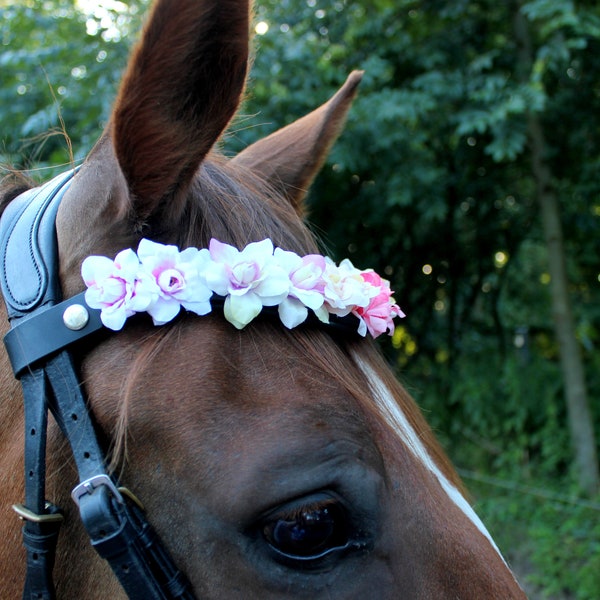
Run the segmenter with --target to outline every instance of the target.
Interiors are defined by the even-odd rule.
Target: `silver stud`
[[[71,330],[76,331],[83,329],[89,321],[89,312],[83,305],[77,304],[73,304],[66,308],[63,314],[63,321],[66,327]]]

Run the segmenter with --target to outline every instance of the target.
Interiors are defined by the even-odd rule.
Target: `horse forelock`
[[[179,238],[181,246],[206,246],[212,237],[240,248],[251,242],[270,238],[275,246],[302,254],[318,252],[317,242],[293,207],[261,177],[232,163],[218,154],[212,153],[209,159],[202,164],[189,191],[180,219],[175,225],[171,235]]]

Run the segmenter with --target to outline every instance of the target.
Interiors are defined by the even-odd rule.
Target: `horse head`
[[[204,316],[182,311],[174,321],[157,328],[146,314],[133,317],[120,330],[84,340],[72,350],[100,444],[109,453],[112,473],[142,500],[150,522],[198,598],[420,598],[503,599],[524,597],[493,541],[465,499],[459,481],[411,398],[397,381],[371,341],[317,322],[288,329],[276,318],[261,314],[245,327],[233,327],[216,308]],[[228,159],[218,151],[218,141],[241,105],[247,78],[250,9],[248,0],[157,0],[129,63],[107,129],[69,185],[56,216],[61,288],[65,299],[85,291],[81,264],[90,256],[112,257],[146,239],[180,248],[207,248],[213,239],[239,249],[268,238],[274,246],[301,256],[318,255],[319,247],[303,220],[303,198],[341,129],[362,75],[354,71],[337,94],[315,111]],[[53,573],[59,598],[117,598],[124,594],[116,578],[93,550],[68,495],[78,476],[61,431],[49,424],[47,494],[66,511]],[[21,493],[22,438],[21,395],[3,356],[2,389],[3,507]],[[11,598],[18,594],[24,575],[17,519],[2,518],[2,587]]]

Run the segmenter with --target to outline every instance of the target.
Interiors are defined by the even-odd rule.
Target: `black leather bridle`
[[[119,486],[114,476],[107,472],[104,453],[100,448],[75,366],[70,352],[74,344],[104,329],[99,311],[86,305],[84,292],[63,301],[58,274],[58,254],[55,221],[59,205],[75,174],[75,170],[59,176],[42,186],[24,192],[9,204],[0,218],[0,283],[11,327],[4,340],[15,376],[22,383],[25,418],[25,502],[12,506],[24,522],[23,539],[27,554],[27,568],[23,600],[52,600],[56,597],[52,576],[58,532],[63,518],[59,508],[45,500],[45,490],[47,413],[49,409],[71,446],[80,481],[71,494],[79,508],[81,519],[97,552],[107,560],[129,597],[134,600],[194,599],[194,595],[186,578],[176,567],[146,518],[140,501],[127,489]],[[357,320],[351,315],[339,318],[332,315],[326,330],[344,335],[356,336]],[[216,296],[210,300],[214,308],[222,308],[224,298]],[[322,328],[323,324],[312,314],[306,323]],[[276,316],[276,307],[265,307],[262,312],[267,316]]]
[[[138,600],[193,599],[194,595],[186,578],[176,567],[147,520],[140,502],[107,471],[104,454],[99,445],[70,351],[72,345],[102,329],[99,312],[88,307],[82,293],[63,302],[58,275],[58,257],[55,220],[59,204],[74,175],[72,170],[42,186],[23,193],[9,204],[0,220],[1,287],[11,327],[4,339],[15,376],[22,382],[25,418],[25,502],[13,507],[24,522],[23,539],[27,554],[27,567],[23,598],[29,600],[51,600],[56,597],[52,576],[56,546],[62,515],[59,508],[46,501],[45,490],[47,411],[51,411],[71,446],[80,481],[71,493],[96,552],[107,560],[129,597]]]

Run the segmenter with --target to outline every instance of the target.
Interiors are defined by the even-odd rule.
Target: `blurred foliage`
[[[471,487],[479,499],[475,507],[478,513],[486,516],[486,524],[495,540],[509,554],[509,562],[515,566],[530,599],[541,598],[591,600],[597,600],[600,587],[600,521],[598,517],[599,505],[578,501],[565,495],[562,488],[559,495],[549,482],[544,489],[510,485],[504,486],[505,482],[492,480],[471,482]]]
[[[390,278],[408,318],[383,346],[456,463],[462,468],[575,493],[571,454],[549,295],[546,250],[539,223],[526,134],[527,113],[536,112],[542,120],[549,145],[547,158],[559,193],[578,336],[583,351],[595,417],[599,422],[600,358],[600,122],[600,7],[591,0],[476,1],[465,0],[257,0],[254,22],[267,24],[255,38],[255,55],[248,97],[223,146],[231,154],[318,106],[335,92],[353,68],[366,71],[344,133],[309,196],[310,219],[329,251],[338,258],[349,255],[357,266],[372,266]],[[71,0],[0,0],[0,160],[20,167],[61,165],[70,161],[59,114],[80,158],[90,149],[106,121],[121,72],[147,2],[106,0],[92,11]],[[515,531],[512,520],[517,513],[532,545],[531,552],[547,592],[567,591],[580,599],[598,597],[599,530],[591,524],[589,508],[566,516],[525,496],[511,495],[513,505],[480,489],[481,512],[501,531]],[[534,43],[532,67],[520,64],[512,23],[518,9],[526,15]],[[502,545],[510,555],[511,540]]]
[[[532,544],[532,559],[539,565],[541,573],[547,574],[533,577],[534,583],[547,585],[547,593],[552,594],[560,593],[566,590],[577,590],[576,597],[582,600],[597,600],[600,587],[600,521],[597,517],[597,513],[584,506],[567,509],[550,504],[537,507],[537,518],[533,520],[534,526],[530,528]],[[564,565],[569,565],[568,569],[564,570]],[[555,543],[558,538],[560,543]]]
[[[64,167],[71,160],[66,135],[73,138],[75,159],[83,158],[95,142],[109,114],[117,86],[129,52],[129,41],[122,38],[131,28],[137,30],[141,16],[138,4],[125,5],[119,2],[106,2],[107,8],[98,11],[97,17],[84,15],[72,0],[26,0],[16,3],[0,1],[0,161],[22,168]],[[43,178],[52,173],[45,172]]]

